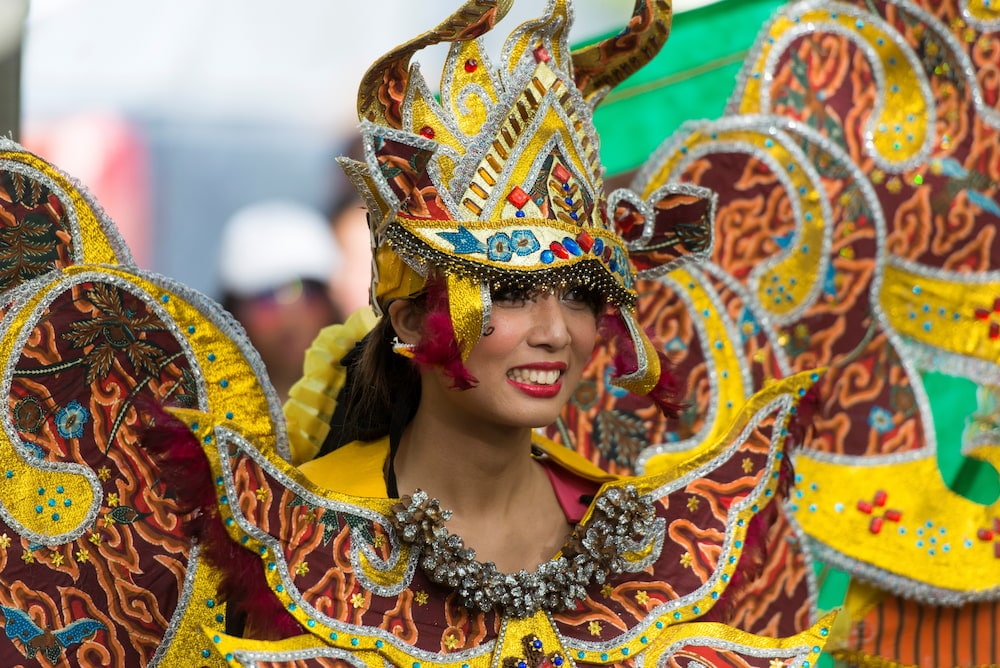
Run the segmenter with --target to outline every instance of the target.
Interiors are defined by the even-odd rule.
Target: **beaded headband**
[[[711,205],[703,192],[664,188],[645,201],[625,189],[605,195],[592,109],[608,91],[648,61],[666,41],[671,13],[669,1],[637,0],[630,23],[618,35],[575,52],[568,47],[567,34],[573,15],[568,0],[550,0],[544,16],[521,25],[506,39],[499,68],[492,65],[481,39],[509,9],[510,2],[470,0],[433,30],[391,51],[372,66],[361,83],[358,102],[365,161],[340,161],[368,205],[374,251],[373,302],[378,313],[392,300],[418,293],[432,269],[447,279],[450,313],[463,361],[477,342],[489,317],[491,286],[554,287],[571,283],[591,286],[619,309],[636,350],[637,368],[616,380],[617,384],[645,395],[660,378],[658,356],[635,322],[636,279],[668,271],[683,253],[704,253],[710,244]],[[439,102],[410,58],[422,47],[449,41]]]

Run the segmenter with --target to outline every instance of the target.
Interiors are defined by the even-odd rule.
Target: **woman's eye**
[[[574,286],[563,291],[562,296],[563,301],[572,306],[584,308],[595,308],[597,299],[596,301],[593,291],[587,288],[580,286]]]
[[[518,288],[504,288],[495,292],[492,296],[492,301],[501,305],[514,306],[524,305],[529,300],[531,296],[527,290]]]

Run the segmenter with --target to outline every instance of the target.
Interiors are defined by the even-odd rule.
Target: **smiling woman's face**
[[[505,291],[494,295],[491,316],[486,331],[470,354],[464,366],[480,382],[476,387],[466,390],[454,390],[450,379],[437,369],[424,374],[421,409],[444,410],[442,416],[452,421],[456,419],[484,426],[530,428],[543,427],[553,422],[574,392],[595,347],[597,335],[597,317],[593,300],[589,294],[579,289],[565,289],[554,293],[542,292]]]

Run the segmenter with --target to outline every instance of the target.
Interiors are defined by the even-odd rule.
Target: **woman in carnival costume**
[[[386,55],[365,76],[359,97],[366,160],[345,166],[368,203],[374,250],[373,306],[320,336],[282,417],[262,365],[237,324],[203,296],[135,267],[106,217],[76,184],[11,142],[0,142],[5,228],[35,263],[4,282],[6,381],[12,408],[5,451],[4,522],[21,540],[3,543],[3,609],[10,658],[72,655],[80,665],[376,665],[531,666],[554,665],[812,665],[830,631],[828,618],[790,638],[764,638],[729,625],[734,595],[765,559],[768,515],[783,490],[785,428],[813,374],[781,380],[754,397],[720,441],[672,469],[629,478],[614,477],[534,432],[557,418],[602,333],[616,356],[608,380],[671,411],[671,379],[657,349],[636,324],[636,277],[653,276],[707,250],[711,202],[703,188],[667,185],[643,199],[628,191],[604,194],[591,111],[605,93],[652,57],[666,39],[670,5],[640,0],[623,34],[574,53],[568,48],[569,4],[560,0],[512,33],[495,68],[479,42],[510,4],[471,0],[435,29]],[[439,103],[409,59],[421,47],[451,42]],[[166,456],[158,470],[134,440],[152,400],[168,407],[145,432],[145,446]],[[182,541],[182,525],[198,540]]]
[[[503,3],[469,1],[437,28],[383,56],[365,75],[358,98],[366,160],[343,165],[367,202],[374,250],[373,317],[367,310],[320,335],[286,407],[292,455],[306,479],[285,511],[272,507],[266,523],[282,547],[263,541],[257,551],[285,555],[285,560],[264,558],[268,589],[247,591],[247,580],[230,574],[229,587],[248,616],[245,635],[262,641],[221,638],[217,646],[235,662],[274,656],[327,657],[362,663],[485,665],[607,664],[692,659],[707,663],[813,663],[828,629],[821,625],[790,640],[763,639],[715,622],[727,619],[727,586],[748,578],[761,551],[762,512],[781,484],[783,425],[806,379],[798,378],[754,400],[726,443],[671,473],[619,480],[534,432],[554,421],[574,391],[601,332],[617,352],[611,383],[653,400],[669,415],[672,380],[662,356],[635,323],[635,266],[651,276],[707,249],[711,203],[706,190],[665,187],[643,202],[627,190],[605,195],[590,112],[600,97],[654,54],[669,32],[669,4],[638,2],[630,26],[619,37],[572,54],[566,42],[572,12],[566,2],[551,2],[546,16],[519,26],[507,40],[499,67],[493,67],[479,39],[507,10]],[[419,48],[450,41],[439,103],[410,59]],[[253,466],[263,479],[252,498],[271,498],[280,477]],[[302,506],[321,513],[322,532],[299,526]],[[221,513],[231,528],[265,509]],[[253,533],[229,529],[229,537],[255,544]],[[236,480],[227,497],[249,498]],[[707,503],[690,502],[693,487]]]

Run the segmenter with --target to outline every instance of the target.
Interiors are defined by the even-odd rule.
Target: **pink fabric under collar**
[[[599,483],[582,478],[559,466],[549,458],[543,458],[539,460],[549,478],[558,501],[569,524],[575,525],[580,522],[588,509],[592,500],[599,488]]]

